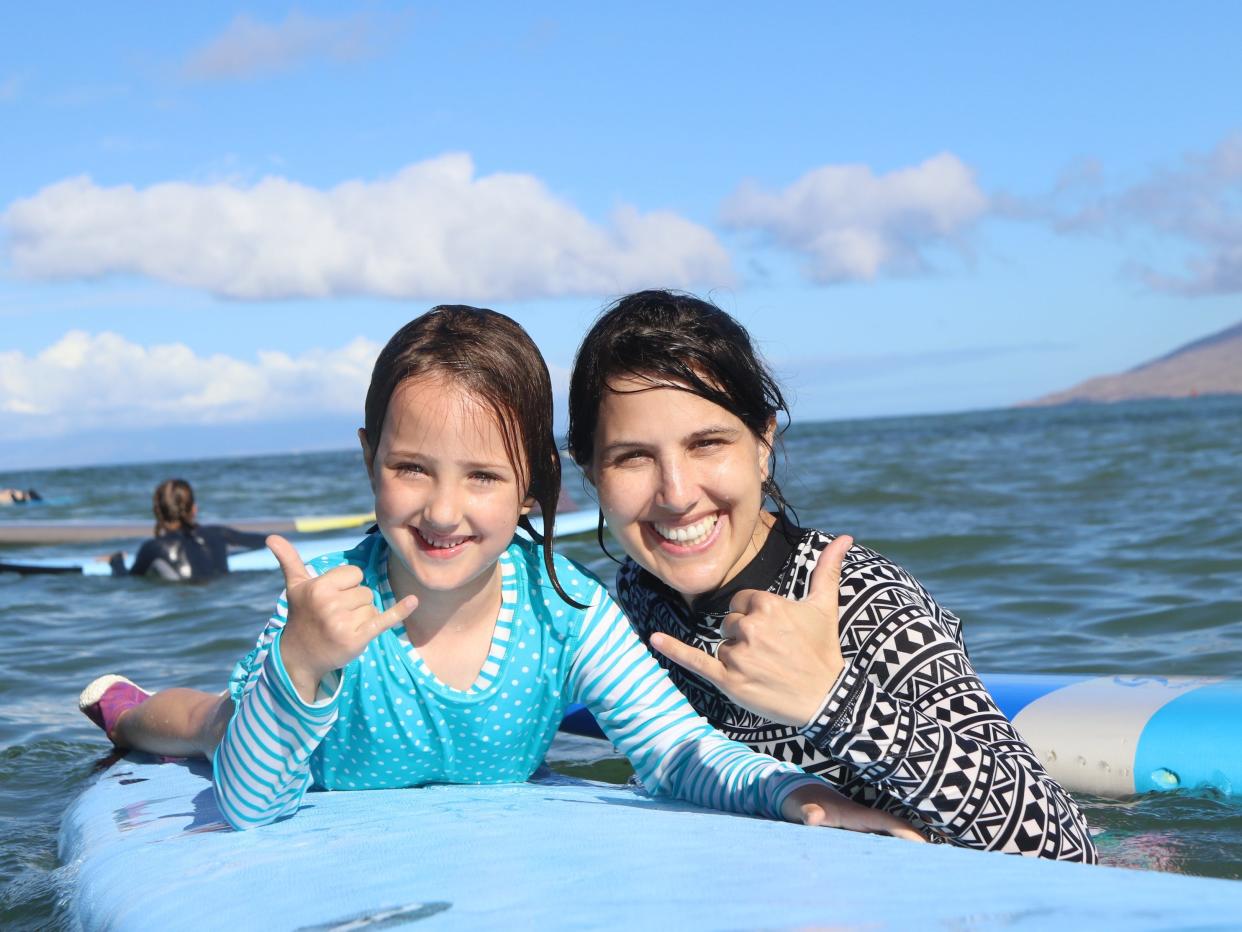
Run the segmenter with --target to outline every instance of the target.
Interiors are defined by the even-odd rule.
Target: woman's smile
[[[601,403],[591,472],[608,525],[629,556],[688,600],[719,588],[740,571],[758,551],[766,537],[771,521],[762,509],[770,448],[731,412],[674,384],[628,378],[611,381]]]
[[[720,533],[727,521],[727,513],[715,512],[691,523],[669,523],[661,521],[648,522],[646,526],[653,530],[659,539],[658,544],[671,554],[697,554],[709,548],[720,538]]]

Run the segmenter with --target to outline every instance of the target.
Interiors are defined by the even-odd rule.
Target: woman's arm
[[[946,615],[909,575],[870,551],[860,548],[847,566],[843,580],[842,635],[855,651],[803,732],[815,746],[917,812],[926,823],[956,843],[975,848],[1093,863],[1099,859],[1084,817],[1067,792],[1048,775],[1034,753],[1000,711],[975,672],[961,643],[946,623]]]
[[[775,721],[798,726],[821,753],[846,765],[865,781],[904,803],[940,834],[964,846],[1093,863],[1098,857],[1081,812],[1061,787],[1050,778],[979,681],[945,613],[909,575],[869,550],[854,549],[842,580],[840,562],[851,540],[843,537],[831,545],[821,536],[808,556],[809,583],[794,593],[802,601],[751,590],[737,593],[722,630],[728,639],[714,658],[661,633],[652,636],[652,646],[716,686],[735,703]]]
[[[585,616],[569,672],[570,697],[587,705],[616,747],[629,758],[645,787],[654,795],[670,795],[708,807],[862,831],[888,833],[916,840],[919,836],[902,820],[847,800],[821,780],[726,738],[699,717],[634,633],[621,610],[599,586]]]

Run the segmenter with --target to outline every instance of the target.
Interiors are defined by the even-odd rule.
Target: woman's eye
[[[694,442],[692,449],[709,451],[719,448],[725,445],[725,441],[720,438],[703,438]]]
[[[613,465],[618,466],[635,466],[651,459],[646,452],[639,450],[632,450],[620,454],[615,457],[613,461]]]

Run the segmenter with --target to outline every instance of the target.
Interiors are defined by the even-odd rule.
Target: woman
[[[771,473],[777,413],[788,411],[778,385],[757,356],[746,331],[722,310],[691,296],[650,290],[624,297],[603,314],[581,344],[571,381],[568,450],[597,490],[602,518],[629,558],[619,570],[617,588],[622,607],[698,712],[728,736],[826,778],[850,798],[912,820],[937,839],[969,847],[1090,863],[1098,857],[1080,811],[998,709],[969,664],[958,619],[898,566],[849,539],[797,527]]]
[[[265,545],[266,535],[242,532],[226,526],[213,525],[205,526],[198,523],[198,510],[190,484],[183,479],[173,478],[160,483],[153,493],[153,509],[155,520],[154,537],[142,543],[132,565],[126,570],[122,552],[111,554],[109,561],[114,576],[155,574],[165,579],[179,581],[200,580],[229,572],[227,556],[231,547],[242,550],[259,548]]]

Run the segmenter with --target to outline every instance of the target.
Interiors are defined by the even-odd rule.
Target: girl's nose
[[[461,519],[461,504],[459,492],[451,483],[436,483],[433,488],[424,508],[424,519],[436,529],[452,532],[459,524]]]

